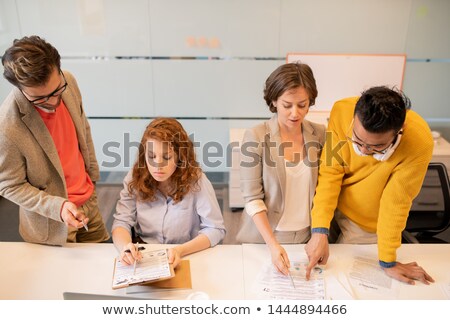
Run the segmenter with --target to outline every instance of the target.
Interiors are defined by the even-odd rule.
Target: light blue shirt
[[[165,197],[159,190],[154,201],[138,201],[135,194],[128,193],[128,184],[131,180],[131,170],[124,179],[124,188],[120,193],[120,198],[117,204],[112,230],[118,227],[123,227],[131,233],[131,228],[134,227],[137,234],[147,243],[174,244],[182,244],[194,238],[200,234],[206,235],[209,239],[212,247],[218,244],[224,237],[226,233],[222,214],[212,185],[203,172],[198,182],[198,187],[194,191],[190,191],[180,202],[174,203],[173,199],[169,197]]]

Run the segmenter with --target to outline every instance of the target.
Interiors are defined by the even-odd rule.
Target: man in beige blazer
[[[83,109],[81,95],[75,78],[69,73],[60,69],[60,56],[57,50],[44,40],[36,36],[32,36],[13,41],[13,45],[6,50],[2,58],[4,69],[4,77],[15,86],[0,107],[0,195],[21,206],[19,231],[23,239],[28,242],[55,245],[62,245],[67,242],[102,242],[108,240],[109,236],[98,208],[95,190],[95,182],[100,178],[89,125]]]

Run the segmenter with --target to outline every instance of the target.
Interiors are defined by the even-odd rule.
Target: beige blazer
[[[276,228],[284,210],[284,201],[286,178],[284,158],[280,151],[281,139],[277,117],[275,114],[271,119],[245,132],[241,148],[241,165],[240,169],[241,189],[246,204],[256,200],[262,200],[267,208],[268,219],[273,231]],[[307,155],[306,162],[312,169],[312,185],[310,197],[311,201],[310,206],[311,208],[317,182],[318,168],[321,150],[325,140],[325,126],[304,120],[302,124],[302,129]],[[257,229],[251,217],[244,211],[242,215],[240,229],[237,235],[237,242],[265,243]]]
[[[20,220],[19,231],[24,240],[30,242],[54,245],[61,245],[66,242],[68,231],[60,216],[60,211],[63,203],[67,198],[67,193],[64,175],[58,154],[52,138],[38,112],[28,101],[18,88],[14,88],[1,105],[0,112],[0,195],[12,201],[20,206]],[[80,150],[84,159],[86,170],[93,182],[99,180],[99,171],[89,125],[83,109],[81,95],[75,79],[70,73],[64,72],[68,87],[61,96],[72,118],[77,134]]]

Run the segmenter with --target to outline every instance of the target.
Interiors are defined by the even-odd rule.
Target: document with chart
[[[278,299],[321,300],[325,299],[325,287],[323,269],[319,267],[317,267],[312,271],[310,280],[306,281],[306,268],[308,264],[308,259],[305,257],[304,259],[296,260],[291,260],[290,276],[286,276],[282,274],[269,262],[262,266],[262,268],[255,282],[254,288],[260,299]]]
[[[174,272],[173,265],[168,263],[168,254],[167,249],[155,250],[152,251],[148,250],[141,250],[142,258],[136,265],[126,265],[120,262],[118,258],[115,259],[115,265],[113,273],[113,277],[112,288],[115,289],[126,287],[131,285],[144,284],[167,279],[174,277],[175,273]]]

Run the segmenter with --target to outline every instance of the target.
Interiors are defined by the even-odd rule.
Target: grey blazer
[[[20,219],[19,232],[25,241],[53,245],[61,245],[66,242],[68,231],[60,216],[60,211],[63,203],[67,198],[66,184],[63,171],[57,151],[52,138],[37,110],[28,101],[18,88],[14,88],[2,104],[0,108],[0,195],[12,201],[20,206]],[[81,95],[75,79],[70,73],[64,72],[68,87],[61,96],[72,118],[77,134],[79,145],[85,164],[86,170],[93,182],[99,180],[99,171],[89,125],[83,109]]]
[[[268,219],[273,231],[277,227],[283,211],[286,180],[284,158],[280,151],[281,139],[277,117],[275,114],[271,119],[245,132],[241,148],[241,164],[240,168],[241,190],[246,204],[256,200],[262,200],[267,208]],[[325,126],[308,121],[303,119],[302,130],[307,154],[306,163],[312,167],[313,186],[317,185],[318,167],[321,150],[325,140]],[[240,229],[237,235],[237,241],[252,243],[265,243],[251,218],[244,209],[241,220]],[[311,201],[310,208],[315,190],[312,188],[310,196]]]

